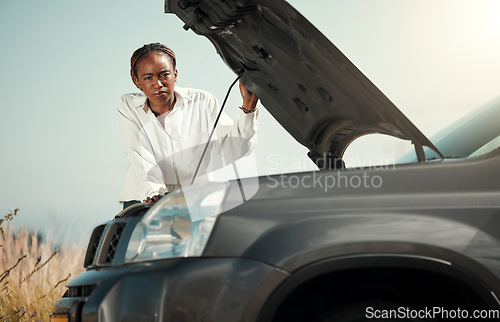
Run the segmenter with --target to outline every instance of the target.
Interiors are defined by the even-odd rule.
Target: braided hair
[[[175,71],[176,67],[176,60],[174,52],[171,49],[164,45],[159,43],[152,43],[144,45],[140,48],[135,51],[132,56],[130,61],[131,65],[130,73],[133,81],[138,78],[137,71],[137,63],[142,59],[149,55],[150,53],[155,52],[167,54],[170,58],[172,62],[173,68]]]

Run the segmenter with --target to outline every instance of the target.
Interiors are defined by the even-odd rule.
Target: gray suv
[[[154,205],[140,204],[127,208],[110,221],[95,228],[90,240],[84,263],[86,270],[68,283],[66,293],[57,301],[52,319],[62,321],[404,321],[446,320],[450,318],[500,320],[500,100],[494,100],[429,140],[330,42],[312,25],[284,0],[166,0],[166,12],[173,13],[183,20],[186,28],[210,39],[222,58],[290,134],[310,151],[308,155],[319,168],[315,171],[194,185],[175,190]],[[392,167],[345,169],[342,158],[349,143],[368,133],[380,133],[411,141],[416,148]],[[196,221],[191,220],[192,211],[202,214]],[[252,198],[244,198],[244,191],[252,191]]]

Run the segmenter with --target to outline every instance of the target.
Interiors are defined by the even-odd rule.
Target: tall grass
[[[48,321],[56,300],[62,296],[65,291],[65,285],[70,278],[83,270],[84,247],[78,246],[68,247],[70,246],[61,247],[57,250],[48,242],[40,242],[36,234],[31,234],[22,228],[14,235],[9,222],[5,230],[0,236],[0,321]],[[7,215],[3,217],[10,221],[15,213],[11,211],[11,218],[7,219]]]

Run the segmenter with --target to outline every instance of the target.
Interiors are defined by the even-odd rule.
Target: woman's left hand
[[[239,80],[239,87],[242,99],[243,99],[243,103],[242,107],[244,111],[255,111],[258,100],[257,96],[254,93],[250,92]]]

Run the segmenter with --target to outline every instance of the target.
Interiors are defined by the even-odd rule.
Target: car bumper
[[[55,305],[54,313],[58,316],[66,315],[70,321],[189,321],[193,320],[214,321],[255,321],[262,307],[275,288],[290,275],[285,271],[261,262],[239,258],[183,258],[133,264],[117,267],[90,269],[76,276],[68,285],[68,291]]]

